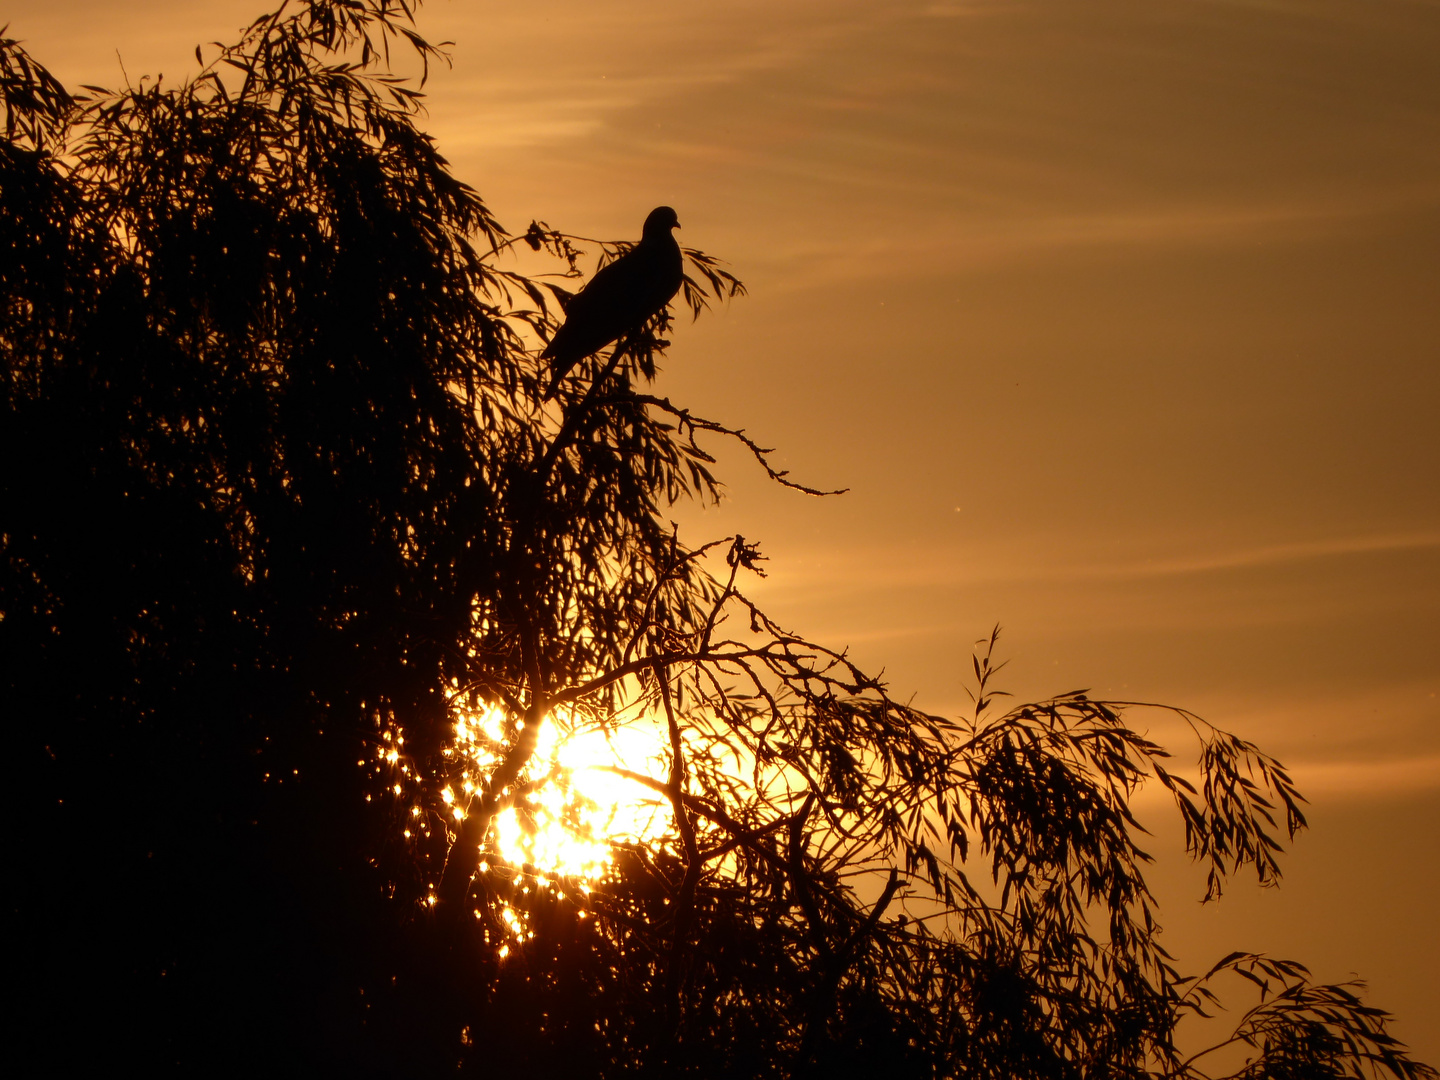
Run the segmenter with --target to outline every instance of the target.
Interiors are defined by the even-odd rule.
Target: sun
[[[608,873],[621,845],[657,846],[675,831],[672,804],[651,785],[635,781],[635,775],[659,779],[669,775],[671,751],[666,723],[644,713],[602,727],[564,711],[546,717],[512,805],[497,815],[482,846],[479,874],[496,888],[490,909],[494,918],[484,936],[503,961],[515,946],[535,937],[525,905],[498,898],[511,894],[550,891],[579,905],[579,918],[586,918],[591,887]],[[519,734],[521,725],[497,708],[454,712],[453,736],[442,750],[446,783],[438,791],[406,750],[404,732],[397,727],[383,730],[373,758],[368,764],[405,810],[403,831],[407,841],[433,835],[442,822],[454,843],[472,805]],[[431,883],[425,903],[436,904],[435,883]],[[485,917],[480,905],[474,912],[476,919]]]
[[[611,864],[615,842],[642,842],[662,835],[672,826],[670,804],[615,769],[662,777],[668,768],[668,746],[657,723],[643,717],[608,729],[580,723],[572,715],[556,714],[543,721],[535,751],[528,766],[529,789],[496,818],[486,852],[506,864],[551,877],[592,880],[602,875]],[[461,769],[459,788],[447,787],[440,793],[456,822],[463,819],[469,799],[500,758],[515,727],[501,711],[493,710],[458,717],[449,756]]]

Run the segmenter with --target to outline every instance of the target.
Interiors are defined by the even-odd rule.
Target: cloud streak
[[[1416,530],[1300,540],[1250,546],[1223,546],[1179,555],[1072,560],[1054,550],[1048,539],[1007,542],[1002,549],[939,545],[847,546],[809,551],[803,572],[792,567],[779,572],[782,589],[802,588],[823,582],[832,589],[836,581],[846,581],[868,590],[910,586],[950,586],[1007,583],[1097,582],[1186,577],[1265,567],[1277,567],[1318,561],[1440,549],[1440,530]]]

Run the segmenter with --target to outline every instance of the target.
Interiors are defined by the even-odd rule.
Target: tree
[[[905,705],[845,655],[778,626],[745,593],[763,558],[745,537],[689,545],[665,519],[668,505],[719,491],[705,439],[737,439],[779,483],[800,489],[749,436],[648,392],[671,316],[666,310],[545,398],[552,374],[538,357],[571,290],[503,267],[498,256],[522,243],[578,276],[585,243],[540,223],[509,235],[419,130],[420,88],[389,72],[391,46],[439,61],[399,0],[313,0],[260,18],[183,83],[70,94],[13,40],[0,42],[6,140],[0,144],[0,347],[4,360],[0,517],[0,653],[14,762],[6,796],[21,881],[9,908],[31,1050],[197,1071],[363,1071],[404,1076],[520,1065],[606,1075],[1156,1076],[1199,1080],[1211,1055],[1183,1056],[1176,1032],[1215,1003],[1214,982],[1235,973],[1262,993],[1231,1039],[1251,1053],[1238,1076],[1427,1076],[1348,986],[1314,986],[1298,964],[1232,953],[1201,979],[1180,974],[1162,948],[1129,797],[1145,781],[1170,791],[1214,894],[1241,867],[1277,881],[1280,840],[1304,825],[1300,797],[1277,761],[1185,712],[1201,752],[1193,783],[1123,720],[1126,707],[1079,694],[998,710],[992,638],[976,657],[975,715],[944,719]],[[657,826],[619,841],[589,878],[504,856],[500,825],[579,822],[584,803],[542,745],[548,729],[617,731],[633,720],[657,734],[659,767],[608,767],[657,806]],[[714,259],[688,249],[682,300],[694,312],[744,290]]]

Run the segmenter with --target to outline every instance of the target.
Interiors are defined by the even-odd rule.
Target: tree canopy
[[[0,40],[5,139],[0,142],[0,675],[13,766],[5,797],[13,844],[9,921],[27,1050],[61,1063],[134,1061],[167,1070],[423,1075],[522,1067],[599,1076],[1235,1077],[1427,1077],[1352,986],[1315,985],[1300,964],[1235,952],[1200,974],[1181,973],[1164,949],[1131,798],[1143,783],[1169,792],[1214,896],[1242,869],[1273,885],[1282,843],[1304,825],[1303,801],[1278,761],[1185,711],[1198,760],[1183,767],[1126,722],[1128,706],[1076,693],[1006,709],[995,686],[994,636],[976,652],[973,715],[936,717],[907,704],[846,655],[780,626],[749,597],[761,551],[741,536],[691,543],[668,520],[673,503],[719,495],[710,440],[736,440],[776,481],[807,493],[747,435],[651,392],[671,311],[582,363],[555,391],[544,351],[592,254],[613,261],[628,245],[587,242],[540,223],[508,233],[421,131],[421,85],[391,73],[391,50],[440,63],[403,0],[308,0],[258,18],[234,44],[196,50],[197,73],[183,82],[66,90],[16,40]],[[566,738],[651,739],[598,767],[646,809],[648,824],[604,832],[562,758]],[[681,303],[695,315],[744,288],[712,257],[687,248]],[[1207,1052],[1181,1035],[1214,1012],[1227,977],[1258,992]],[[544,862],[524,839],[547,830],[584,840],[597,855],[584,869]],[[556,274],[519,272],[510,252],[553,259]]]

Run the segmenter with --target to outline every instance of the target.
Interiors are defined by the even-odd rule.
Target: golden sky
[[[1200,886],[1180,873],[1159,874],[1175,949],[1198,964],[1233,946],[1297,956],[1327,979],[1361,973],[1421,1057],[1440,1063],[1435,921],[1440,851],[1440,113],[1440,5],[1433,0],[983,0],[931,3],[902,0],[557,0],[506,4],[435,0],[420,13],[423,32],[454,41],[454,67],[432,77],[429,127],[456,168],[512,230],[536,217],[579,235],[636,238],[646,211],[663,202],[679,209],[682,241],[727,259],[752,292],[724,312],[678,328],[659,390],[782,448],[781,462],[804,481],[853,491],[822,502],[771,489],[739,456],[724,458],[733,498],[718,510],[684,514],[693,540],[740,530],[772,555],[764,599],[791,626],[853,650],[930,710],[961,709],[970,643],[1000,621],[1015,692],[1031,697],[1073,689],[1187,705],[1282,757],[1314,802],[1314,831],[1301,841],[1279,894],[1236,886],[1217,908],[1197,909]],[[184,76],[195,42],[230,38],[264,3],[52,0],[0,16],[64,81],[112,84],[145,72]]]

